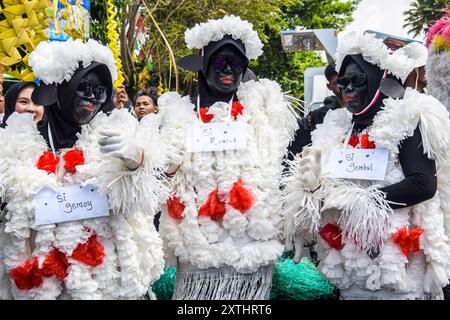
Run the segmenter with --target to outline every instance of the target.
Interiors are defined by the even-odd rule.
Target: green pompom
[[[158,300],[171,300],[174,290],[174,286],[176,279],[176,266],[171,267],[173,268],[168,269],[164,269],[164,273],[152,286],[152,290],[155,294]]]
[[[277,263],[274,270],[271,292],[270,296],[272,300],[306,300],[329,299],[336,299],[335,288],[328,281],[325,276],[321,274],[310,260],[303,258],[299,264],[295,264],[292,259],[289,258],[289,254],[285,254]]]
[[[305,300],[332,299],[336,299],[335,289],[327,280],[316,268],[310,260],[303,258],[299,264],[294,263],[289,253],[285,253],[278,261],[274,269],[272,286],[270,296],[271,300]],[[174,286],[176,279],[176,266],[169,269],[164,269],[164,274],[152,285],[152,289],[158,300],[171,300],[174,290]]]

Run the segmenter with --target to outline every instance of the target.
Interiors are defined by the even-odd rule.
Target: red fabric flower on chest
[[[361,145],[361,149],[375,149],[376,147],[375,143],[369,139],[369,135],[370,134],[366,133],[362,135],[360,141]]]
[[[206,201],[199,210],[198,213],[199,216],[209,216],[212,220],[216,221],[220,221],[222,219],[226,212],[225,203],[219,199],[218,193],[218,189],[216,189],[210,193]]]
[[[376,144],[372,141],[370,140],[369,135],[366,131],[360,138],[358,135],[354,134],[352,134],[349,140],[348,144],[355,148],[356,148],[359,144],[361,149],[374,149],[376,148]]]
[[[185,206],[177,196],[173,196],[168,199],[167,204],[167,210],[170,217],[176,220],[180,220],[182,219],[182,215],[185,208]]]
[[[200,110],[200,115],[201,121],[205,123],[209,123],[214,117],[214,115],[212,114],[207,114],[209,110],[209,108],[205,107],[201,107]],[[198,117],[198,114],[197,115]]]
[[[54,274],[61,282],[65,279],[68,273],[67,271],[69,264],[66,255],[54,247],[47,256],[43,264],[41,269],[42,273],[45,277],[50,277]]]
[[[33,288],[38,287],[42,284],[42,274],[39,268],[39,262],[37,256],[29,259],[20,265],[14,268],[9,271],[10,277],[12,278],[18,289],[24,290],[28,290]]]
[[[73,173],[76,172],[76,168],[74,168],[78,165],[83,165],[84,163],[84,158],[83,151],[81,150],[70,150],[64,154],[63,158],[65,162],[64,167],[66,170]]]
[[[238,115],[242,115],[243,111],[243,107],[241,103],[237,101],[235,102],[233,102],[232,105],[231,115],[235,121]]]
[[[79,244],[73,252],[71,257],[76,260],[90,266],[94,267],[98,266],[103,263],[103,259],[105,255],[104,252],[104,247],[97,239],[97,235],[92,235],[85,244]]]
[[[242,213],[243,213],[252,207],[253,203],[253,199],[251,194],[243,185],[242,181],[239,179],[238,181],[234,183],[232,188],[229,193],[229,204],[234,208]]]
[[[329,246],[339,251],[345,246],[342,242],[342,232],[339,227],[333,224],[330,223],[321,228],[321,229],[319,233],[322,238],[327,242]]]
[[[359,143],[359,139],[357,135],[353,134],[352,134],[349,140],[348,144],[352,146],[354,149]]]
[[[393,242],[399,245],[404,255],[407,256],[411,253],[418,254],[420,250],[420,237],[424,230],[425,229],[419,228],[409,230],[405,227],[396,232],[392,237]]]
[[[56,171],[57,166],[59,162],[59,157],[54,155],[54,153],[49,151],[46,151],[40,156],[36,165],[38,169],[43,170],[45,170],[48,174],[55,173]]]

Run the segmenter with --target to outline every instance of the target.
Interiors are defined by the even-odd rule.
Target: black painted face
[[[338,78],[337,83],[342,93],[343,100],[348,111],[354,114],[361,112],[368,104],[369,97],[368,96],[368,87],[367,76],[359,66],[354,62],[348,63],[342,76]]]
[[[234,93],[237,89],[242,79],[243,75],[248,63],[245,57],[243,57],[233,46],[226,45],[215,52],[213,56],[211,56],[207,70],[206,81],[210,92],[216,95],[229,95]]]
[[[72,115],[77,124],[82,125],[90,122],[99,110],[102,104],[106,101],[107,93],[106,88],[102,84],[97,74],[93,72],[88,72],[80,82],[75,92],[72,110]]]

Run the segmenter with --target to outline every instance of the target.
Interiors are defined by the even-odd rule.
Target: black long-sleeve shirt
[[[386,193],[386,199],[397,204],[390,204],[391,208],[396,209],[417,204],[432,198],[436,192],[437,188],[436,166],[434,161],[427,158],[424,152],[421,134],[418,126],[412,135],[401,142],[399,148],[398,159],[405,177],[402,181],[380,189]],[[289,159],[301,152],[304,147],[311,143],[311,131],[301,127],[297,132],[294,140],[289,149],[290,153]]]
[[[421,134],[419,128],[416,128],[413,135],[402,141],[399,150],[398,159],[402,168],[405,178],[401,181],[392,185],[379,189],[385,192],[387,200],[398,203],[406,204],[406,206],[411,206],[422,202],[432,198],[435,194],[437,189],[437,185],[436,166],[434,160],[430,160],[424,153]],[[405,207],[405,205],[390,204],[393,209]]]

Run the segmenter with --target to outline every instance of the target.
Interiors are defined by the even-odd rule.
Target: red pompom
[[[375,143],[369,139],[369,135],[370,134],[366,133],[362,135],[361,140],[361,149],[375,149],[376,147]]]
[[[349,140],[348,144],[352,146],[354,149],[359,143],[359,139],[357,135],[353,134],[352,134]]]
[[[321,228],[321,229],[319,233],[322,238],[333,248],[339,251],[345,246],[342,242],[342,232],[339,227],[333,224],[330,223]]]
[[[232,104],[231,117],[232,115],[233,119],[236,119],[238,115],[242,115],[243,109],[243,107],[241,103],[237,101],[235,102],[233,102]]]
[[[38,169],[47,171],[48,174],[55,173],[56,171],[57,166],[59,162],[59,157],[55,156],[53,152],[46,151],[40,156],[36,165]]]
[[[18,289],[24,290],[28,290],[33,288],[38,287],[42,284],[42,275],[39,269],[39,262],[37,257],[33,257],[20,265],[14,268],[9,271],[10,277],[12,278]]]
[[[412,252],[417,255],[420,251],[420,237],[424,230],[425,229],[419,228],[409,230],[405,227],[396,232],[392,237],[393,242],[399,245],[404,255],[407,256]]]
[[[82,165],[84,164],[84,160],[83,151],[81,150],[70,150],[64,154],[63,158],[65,162],[64,167],[66,170],[73,173],[76,172],[76,168],[74,168],[78,165]]]
[[[242,213],[243,213],[252,207],[253,203],[253,199],[251,193],[244,187],[242,182],[240,178],[238,181],[234,183],[232,188],[229,193],[230,201],[229,199],[229,204],[234,208]]]
[[[177,196],[173,196],[168,199],[167,204],[167,210],[170,217],[176,220],[181,220],[183,216],[183,212],[185,208],[185,206]]]
[[[60,251],[56,248],[53,248],[47,256],[43,263],[41,271],[44,277],[50,277],[54,275],[61,281],[65,279],[68,273],[67,272],[69,265],[66,255]]]
[[[201,121],[205,123],[209,123],[214,117],[214,115],[212,114],[207,114],[209,109],[210,108],[205,107],[201,107],[200,109],[200,113]]]
[[[75,260],[79,261],[85,264],[90,266],[95,267],[103,263],[103,259],[105,255],[104,252],[104,248],[102,244],[98,241],[96,235],[92,235],[85,244],[79,244],[73,252],[71,257]]]
[[[226,212],[225,203],[219,199],[218,194],[218,189],[216,189],[210,193],[206,201],[199,210],[198,215],[201,216],[209,216],[212,220],[217,221],[218,221],[222,219]]]

